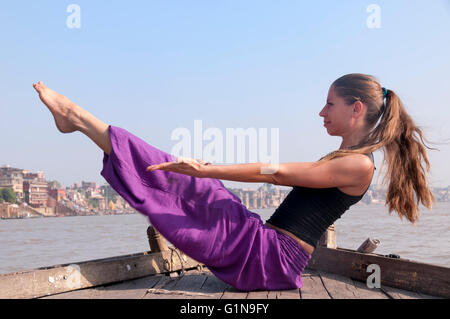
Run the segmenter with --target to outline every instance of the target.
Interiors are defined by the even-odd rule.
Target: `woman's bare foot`
[[[57,128],[63,133],[69,133],[79,131],[86,135],[100,147],[108,156],[112,150],[112,146],[109,135],[109,125],[108,125],[95,117],[90,113],[74,103],[64,96],[48,88],[41,82],[33,85],[43,103],[48,107],[54,117]]]
[[[52,114],[54,118],[57,127],[60,132],[65,133],[69,133],[74,132],[80,129],[81,121],[81,113],[82,109],[77,105],[64,96],[46,87],[42,82],[38,82],[37,84],[33,84],[33,86],[38,93],[41,100],[48,108]]]

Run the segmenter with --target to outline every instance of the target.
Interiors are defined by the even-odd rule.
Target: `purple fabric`
[[[192,258],[206,265],[215,276],[239,290],[249,291],[254,290],[278,290],[302,288],[301,275],[311,256],[292,238],[265,225],[259,215],[248,210],[236,195],[227,190],[220,180],[209,178],[197,178],[177,173],[158,170],[153,172],[145,171],[149,165],[176,160],[175,156],[164,152],[148,144],[124,129],[110,125],[108,130],[112,146],[112,151],[109,156],[104,152],[102,175],[111,186],[135,209],[148,217],[151,224],[173,245]]]

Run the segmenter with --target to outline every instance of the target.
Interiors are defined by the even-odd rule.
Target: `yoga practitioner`
[[[98,145],[104,153],[101,175],[132,207],[149,218],[150,223],[171,243],[190,257],[206,265],[218,278],[240,290],[279,290],[301,288],[303,271],[321,236],[342,214],[363,197],[371,183],[374,172],[373,151],[383,148],[388,168],[385,178],[390,178],[386,201],[390,213],[394,210],[414,224],[419,217],[418,206],[421,201],[430,211],[435,200],[429,189],[422,160],[430,170],[421,131],[406,112],[401,100],[392,90],[383,88],[373,76],[362,74],[349,74],[339,78],[330,86],[326,104],[319,114],[329,135],[342,137],[340,148],[315,162],[281,163],[272,174],[261,173],[271,165],[264,163],[255,163],[231,165],[212,165],[203,161],[180,159],[148,144],[124,129],[104,123],[65,97],[48,88],[41,82],[32,85],[53,116],[57,127],[62,133],[82,132]],[[236,195],[227,190],[219,179],[244,182],[271,183],[276,185],[293,186],[292,190],[265,224],[259,215],[248,210]]]

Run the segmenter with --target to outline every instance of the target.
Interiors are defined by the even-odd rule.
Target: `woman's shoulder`
[[[353,154],[342,157],[341,158],[341,159],[346,161],[348,165],[353,165],[361,167],[368,167],[372,168],[374,166],[373,155],[371,157],[371,153],[369,154]]]
[[[365,159],[363,158],[368,157],[374,164],[374,157],[372,152],[370,153],[358,154],[354,154],[348,155],[346,156],[353,160],[356,159]],[[319,160],[320,160],[327,156],[337,152],[338,151],[333,151],[329,153],[328,153],[320,158]]]
[[[367,153],[361,154],[363,153],[350,154],[342,157],[334,158],[339,161],[346,167],[352,167],[352,168],[357,170],[358,171],[363,171],[369,173],[376,169],[374,161],[373,152],[365,154]],[[337,152],[338,151],[334,151],[324,156],[324,157],[335,152]]]

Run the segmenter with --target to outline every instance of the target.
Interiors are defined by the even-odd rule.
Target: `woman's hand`
[[[152,171],[159,170],[170,171],[187,175],[195,177],[204,177],[205,166],[212,164],[202,160],[197,160],[190,158],[179,157],[176,162],[167,162],[159,164],[155,164],[147,167],[145,171]]]

